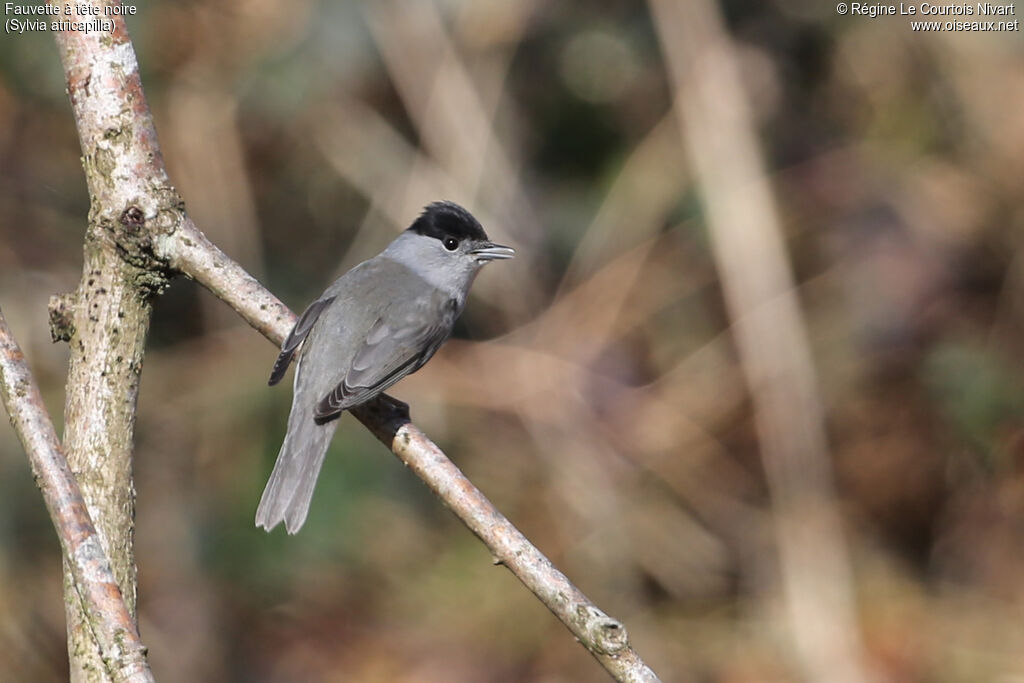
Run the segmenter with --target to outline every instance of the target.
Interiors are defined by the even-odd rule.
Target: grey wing
[[[271,387],[277,384],[283,377],[297,349],[309,333],[322,312],[336,299],[335,295],[319,299],[308,306],[295,325],[282,345],[280,353],[274,365],[268,383]]]
[[[398,324],[392,324],[380,319],[372,326],[342,381],[317,404],[314,418],[319,422],[330,420],[344,410],[369,400],[426,363],[449,336],[453,317],[445,315],[431,323],[416,324],[408,320]]]

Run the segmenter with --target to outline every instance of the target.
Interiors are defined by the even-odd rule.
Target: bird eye
[[[453,237],[447,237],[443,243],[446,249],[450,251],[454,251],[458,246],[459,243],[457,239]]]

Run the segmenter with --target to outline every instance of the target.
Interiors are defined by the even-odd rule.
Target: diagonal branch
[[[16,432],[28,456],[55,529],[94,637],[100,648],[102,659],[112,679],[129,683],[145,683],[153,680],[134,620],[125,602],[75,479],[65,458],[55,431],[24,357],[0,310],[0,396]]]
[[[557,616],[615,679],[621,681],[651,682],[659,679],[630,645],[624,625],[605,614],[539,551],[472,483],[435,443],[410,422],[408,413],[387,400],[378,399],[351,412],[431,489],[456,516],[485,543],[497,562],[505,566]],[[207,239],[190,220],[185,220],[177,231],[162,241],[160,246],[172,267],[199,282],[237,311],[248,323],[279,346],[295,323],[295,316],[282,303]]]
[[[110,201],[100,203],[97,240],[117,246],[117,253],[131,265],[134,281],[158,293],[168,273],[179,272],[199,282],[237,311],[254,328],[279,345],[295,321],[294,315],[275,297],[206,238],[188,218],[167,178],[149,109],[143,93],[134,52],[122,18],[115,17],[112,38],[96,33],[58,34],[94,203],[99,193]],[[432,442],[388,401],[379,400],[353,413],[425,482],[490,549],[499,564],[504,564],[559,618],[612,676],[621,681],[658,681],[657,677],[630,646],[623,624],[605,615],[509,522]],[[130,536],[118,550],[130,556]],[[100,8],[117,0],[91,0]],[[133,575],[121,589],[135,590]],[[103,211],[114,211],[113,220],[103,221]]]

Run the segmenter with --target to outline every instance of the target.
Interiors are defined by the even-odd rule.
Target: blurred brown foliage
[[[664,61],[649,11],[641,2],[390,1],[371,4],[252,0],[156,1],[129,20],[167,164],[197,225],[298,311],[338,273],[379,250],[429,201],[448,197],[472,208],[496,240],[517,246],[519,258],[483,273],[455,336],[427,367],[395,388],[418,422],[518,526],[603,608],[625,621],[637,649],[665,680],[743,681],[796,679],[783,632],[769,501],[748,399],[708,247],[702,209],[672,115]],[[893,681],[1015,680],[1024,674],[1024,428],[1024,276],[1019,178],[1024,177],[1024,56],[1018,34],[912,33],[904,18],[838,17],[830,4],[725,2],[783,218],[820,383],[867,655]],[[290,393],[264,385],[276,351],[208,294],[182,280],[158,301],[140,400],[136,471],[141,630],[160,680],[587,681],[603,675],[548,613],[365,431],[347,417],[333,444],[307,525],[296,538],[256,531],[252,513],[282,438]],[[61,414],[66,351],[47,338],[46,297],[76,286],[87,201],[73,124],[51,35],[27,34],[0,40],[0,305],[29,357],[56,420]],[[0,429],[0,679],[42,681],[66,678],[58,546],[14,434]]]

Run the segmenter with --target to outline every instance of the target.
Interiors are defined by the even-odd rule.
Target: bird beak
[[[485,262],[495,260],[511,259],[515,253],[513,249],[509,247],[495,244],[491,242],[481,242],[470,251],[472,255],[476,256],[477,260]]]

